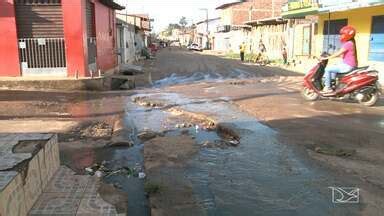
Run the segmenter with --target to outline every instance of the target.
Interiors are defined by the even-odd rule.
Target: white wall
[[[249,43],[248,45],[249,39],[249,31],[241,30],[235,30],[237,31],[232,31],[224,33],[215,33],[215,49],[216,51],[227,52],[240,52],[239,47],[243,41],[246,42],[247,46],[247,52],[249,52]]]
[[[134,45],[135,29],[133,25],[129,25],[131,26],[127,26],[127,28],[123,29],[126,31],[124,32],[125,38],[125,59],[126,63],[131,63],[135,61],[135,47]]]

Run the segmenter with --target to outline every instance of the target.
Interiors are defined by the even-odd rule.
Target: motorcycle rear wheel
[[[361,100],[358,100],[359,104],[361,104],[365,106],[370,106],[368,107],[375,105],[379,98],[379,92],[377,91],[375,91],[371,93],[363,96],[365,97]]]
[[[307,88],[308,87],[304,87],[301,92],[302,97],[306,100],[309,101],[314,101],[318,99],[319,98],[319,94],[312,90]]]

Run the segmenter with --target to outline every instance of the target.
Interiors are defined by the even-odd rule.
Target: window
[[[384,15],[380,16],[374,16],[372,19],[372,25],[370,41],[369,57],[369,61],[379,61],[384,62]]]
[[[348,24],[348,20],[346,19],[338,19],[340,20],[335,20],[325,21],[324,23],[323,36],[324,34],[323,45],[323,52],[333,53],[339,49],[341,48],[341,43],[339,39],[339,33],[340,29]]]

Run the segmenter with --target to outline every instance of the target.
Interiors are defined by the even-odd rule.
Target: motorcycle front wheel
[[[301,92],[302,97],[306,100],[309,101],[314,101],[318,99],[319,95],[319,94],[312,90],[307,88],[308,87],[304,87]]]

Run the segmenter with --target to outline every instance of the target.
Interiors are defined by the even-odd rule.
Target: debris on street
[[[92,124],[86,128],[81,130],[80,133],[82,137],[95,138],[102,138],[111,137],[112,135],[112,126],[106,123],[102,122],[98,122]]]

